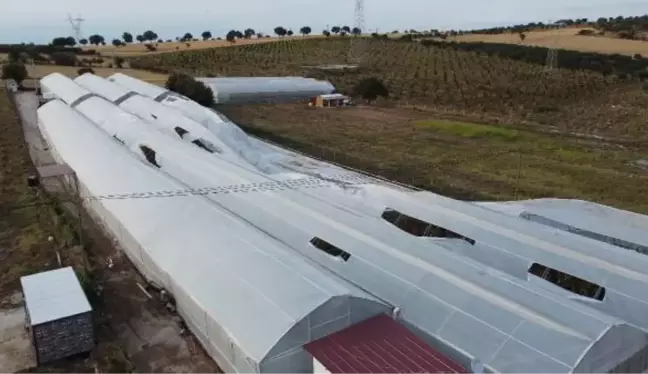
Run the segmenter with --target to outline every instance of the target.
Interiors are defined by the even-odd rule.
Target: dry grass
[[[116,68],[92,67],[96,74],[103,77],[107,77],[115,73],[120,72],[142,80],[156,84],[164,84],[167,78],[167,75],[133,69],[120,69]],[[81,67],[74,67],[51,65],[31,65],[27,67],[30,78],[39,79],[51,73],[57,72],[73,78],[78,76],[77,72]]]
[[[211,48],[226,47],[234,45],[243,45],[275,42],[281,40],[285,40],[322,37],[319,35],[314,35],[310,36],[296,36],[280,38],[276,37],[264,38],[259,39],[257,38],[238,40],[233,44],[225,40],[216,40],[181,42],[172,42],[158,43],[156,52],[149,52],[144,44],[134,43],[121,47],[117,47],[110,45],[96,47],[94,46],[86,47],[83,49],[93,49],[105,56],[119,56],[126,57],[169,52],[206,49]]]
[[[0,87],[0,291],[3,296],[18,289],[20,276],[47,269],[57,266],[55,254],[47,240],[49,235],[56,236],[47,205],[38,205],[45,203],[45,198],[36,194],[36,191],[27,187],[27,177],[35,171],[29,157],[29,153],[24,140],[21,126],[18,118],[4,88]]]
[[[340,109],[313,109],[301,104],[278,105],[245,105],[220,108],[224,113],[251,133],[311,154],[450,196],[465,199],[511,200],[516,198],[569,197],[595,201],[648,214],[648,173],[630,165],[632,161],[642,157],[642,151],[613,144],[562,135],[555,135],[539,132],[538,128],[490,126],[453,120],[437,120],[432,113],[400,108],[359,107]],[[522,165],[517,189],[518,165]]]
[[[604,36],[588,36],[576,35],[583,28],[564,28],[564,29],[541,31],[534,31],[526,33],[525,42],[521,42],[518,34],[510,33],[495,35],[474,34],[459,36],[447,39],[451,40],[465,42],[476,42],[505,43],[548,47],[553,46],[563,49],[611,54],[615,53],[629,55],[640,54],[644,56],[648,56],[648,42],[644,41],[630,40],[623,39]]]

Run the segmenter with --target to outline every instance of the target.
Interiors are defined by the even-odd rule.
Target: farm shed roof
[[[186,186],[140,162],[121,145],[63,103],[55,99],[38,109],[39,124],[57,159],[67,162],[76,172],[82,184],[84,194],[105,197],[89,201],[91,208],[120,239],[129,257],[147,277],[169,290],[175,297],[180,312],[196,335],[225,371],[257,372],[261,363],[273,351],[287,351],[369,316],[388,311],[388,307],[351,285],[329,276],[300,257],[291,255],[284,246],[199,196],[178,196],[172,199],[119,199],[119,194],[168,190],[181,190]],[[276,370],[289,371],[305,369],[299,367],[281,367]]]
[[[345,99],[348,97],[342,94],[324,94],[319,96],[321,97],[321,98],[326,100],[341,99]]]
[[[462,359],[465,365],[475,356],[495,371],[524,372],[535,370],[550,372],[568,372],[575,368],[582,370],[604,370],[638,353],[646,344],[646,333],[609,316],[502,273],[491,271],[478,263],[407,235],[379,218],[368,216],[372,209],[363,206],[366,201],[354,202],[358,197],[345,195],[342,189],[311,188],[322,186],[306,184],[307,190],[262,185],[268,177],[220,160],[185,144],[172,145],[160,135],[150,136],[132,131],[133,126],[121,126],[125,138],[145,137],[159,156],[162,171],[194,188],[209,186],[215,191],[206,198],[293,249],[295,255],[300,254],[340,277],[392,305],[398,305],[406,322]],[[609,358],[596,362],[597,349],[620,344],[616,336],[624,336],[624,345]],[[330,254],[320,249],[329,244],[338,248]],[[513,359],[522,355],[526,360]],[[238,186],[234,191],[228,186]]]
[[[30,323],[33,326],[73,316],[91,311],[91,307],[75,273],[71,266],[54,270],[43,272],[21,277],[20,279],[26,308]]]
[[[605,288],[605,297],[600,302],[589,298],[588,305],[648,330],[648,294],[644,291],[648,285],[648,257],[632,251],[623,250],[618,247],[491,210],[473,203],[462,202],[427,192],[417,192],[396,194],[384,189],[379,196],[386,206],[412,217],[434,224],[475,240],[480,250],[462,252],[490,266],[527,280],[531,264],[536,263],[585,280]],[[583,303],[583,298],[574,297]]]
[[[466,369],[424,342],[402,325],[384,314],[380,314],[353,326],[306,345],[307,350],[332,373],[467,373]]]
[[[648,255],[648,216],[618,209],[592,202],[570,199],[559,199],[547,198],[531,200],[493,203],[479,203],[483,206],[500,211],[532,221],[550,226],[627,249],[633,250]]]

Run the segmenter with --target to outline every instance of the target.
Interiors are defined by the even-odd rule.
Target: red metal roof
[[[305,349],[310,353],[332,373],[469,373],[466,369],[431,347],[420,339],[404,326],[386,315],[380,314],[348,328],[306,345]]]

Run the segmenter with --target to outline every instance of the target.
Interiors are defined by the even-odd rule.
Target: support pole
[[[72,176],[74,183],[74,189],[73,193],[75,193],[74,199],[77,211],[78,218],[77,220],[78,224],[78,228],[77,230],[79,238],[79,243],[82,249],[85,250],[84,242],[83,227],[83,204],[82,199],[80,195],[80,186],[78,178],[76,173],[74,172]]]

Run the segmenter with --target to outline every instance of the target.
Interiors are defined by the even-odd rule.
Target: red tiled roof
[[[306,345],[305,349],[310,353],[332,373],[469,373],[466,369],[431,347],[398,322],[385,315],[381,314],[364,321],[348,328]]]

